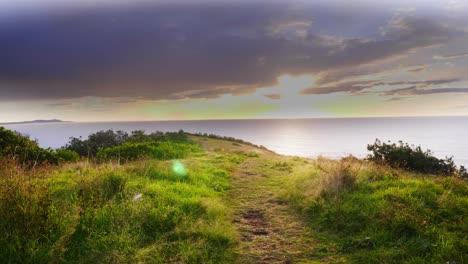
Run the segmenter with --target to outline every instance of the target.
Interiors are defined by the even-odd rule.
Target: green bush
[[[59,161],[64,162],[75,162],[79,161],[80,157],[78,153],[74,151],[65,149],[60,149],[56,151]]]
[[[110,130],[104,131],[105,130],[91,134],[85,141],[80,138],[71,137],[69,142],[64,148],[68,150],[74,151],[81,156],[88,157],[94,157],[100,149],[105,148],[116,146],[125,143],[128,139],[128,134],[122,131],[116,131]]]
[[[47,163],[56,164],[59,162],[59,158],[56,152],[50,148],[46,149],[41,148],[36,141],[30,139],[26,136],[20,134],[16,132],[0,127],[0,157],[7,157],[15,160],[24,165],[32,166],[36,164],[40,164]]]
[[[373,153],[368,156],[369,160],[379,163],[417,172],[444,175],[449,176],[462,174],[459,176],[466,177],[466,172],[462,166],[459,171],[455,165],[452,157],[444,159],[439,159],[433,156],[433,153],[429,150],[424,150],[419,146],[416,147],[400,141],[397,143],[387,143],[376,140],[374,144],[368,145],[367,149]]]
[[[103,149],[98,152],[96,156],[97,160],[101,162],[112,160],[118,160],[121,162],[132,161],[147,158],[151,158],[160,160],[177,159],[186,157],[188,153],[199,151],[199,147],[195,145],[185,143],[165,142],[147,142],[145,143],[125,143],[119,146]]]
[[[157,131],[150,134],[145,134],[145,131],[141,130],[133,131],[129,134],[123,131],[118,131],[109,130],[105,131],[99,131],[88,136],[88,138],[84,140],[81,138],[72,137],[64,148],[75,152],[84,157],[95,157],[100,150],[119,146],[125,143],[134,143],[157,142],[163,142],[168,141],[173,142],[193,144],[186,133],[182,130],[175,132],[167,132],[165,133]]]

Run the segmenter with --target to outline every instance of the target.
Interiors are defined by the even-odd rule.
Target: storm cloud
[[[264,4],[247,2],[234,4],[216,4],[212,3],[194,4],[142,4],[110,8],[75,9],[54,13],[46,13],[16,18],[0,26],[0,100],[37,99],[64,99],[90,96],[103,97],[122,97],[155,99],[214,98],[224,94],[242,94],[255,92],[256,87],[273,85],[280,74],[314,74],[324,77],[327,72],[348,69],[403,55],[413,50],[444,44],[467,33],[462,30],[431,19],[408,14],[391,15],[371,32],[367,29],[352,36],[343,37],[334,30],[341,26],[346,32],[348,20],[338,20],[326,30],[316,26],[324,22],[316,16],[324,11],[313,6],[281,3]],[[320,94],[340,92],[359,92],[379,83],[365,83],[318,87],[305,90],[302,94]]]

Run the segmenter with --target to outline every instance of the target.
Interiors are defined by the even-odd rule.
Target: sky
[[[320,1],[224,1],[81,0],[0,0],[0,122],[10,122],[54,118],[73,121],[190,120],[209,119],[426,116],[468,115],[468,0]]]

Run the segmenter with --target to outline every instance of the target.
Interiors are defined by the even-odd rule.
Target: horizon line
[[[52,121],[50,122],[36,123],[39,124],[62,123],[103,123],[138,122],[169,122],[204,121],[236,121],[259,120],[297,120],[320,119],[363,119],[386,118],[433,118],[456,117],[468,117],[468,115],[428,115],[424,116],[366,116],[336,117],[314,117],[292,118],[231,118],[223,119],[219,118],[211,119],[166,119],[144,120],[110,120],[88,121],[81,121],[63,120],[55,118],[51,119],[38,119],[26,121],[22,121],[0,122],[0,125],[9,125],[34,124],[35,121]]]

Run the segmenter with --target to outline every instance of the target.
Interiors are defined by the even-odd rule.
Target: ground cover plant
[[[455,177],[444,177],[427,174],[419,174],[352,158],[348,158],[340,161],[318,159],[315,164],[294,174],[288,183],[289,187],[285,193],[286,199],[305,216],[310,225],[321,235],[323,244],[322,253],[326,255],[332,252],[344,256],[350,263],[465,263],[468,258],[466,251],[468,247],[467,231],[468,201],[468,190],[465,180]]]
[[[463,263],[467,261],[467,240],[468,190],[462,168],[446,167],[450,162],[433,158],[429,153],[405,144],[373,144],[371,158],[363,160],[351,156],[340,160],[316,159],[283,156],[250,144],[178,132],[172,133],[134,131],[130,134],[102,130],[85,140],[72,138],[67,147],[56,150],[40,148],[36,142],[20,134],[2,128],[0,135],[0,209],[2,216],[0,223],[0,259],[7,263],[319,263]],[[28,159],[31,152],[50,153],[41,161]],[[420,159],[429,167],[418,167]],[[85,146],[82,156],[78,147]]]
[[[96,155],[96,159],[100,162],[115,160],[122,162],[134,161],[145,158],[149,158],[161,160],[176,159],[184,158],[190,153],[200,151],[199,147],[193,144],[173,142],[166,141],[164,142],[159,142],[125,143],[121,145],[100,149]]]
[[[176,161],[165,161],[149,160],[136,162],[123,166],[110,163],[95,165],[84,163],[69,165],[58,168],[46,167],[32,171],[28,171],[7,160],[2,160],[2,168],[0,182],[0,209],[3,213],[0,229],[3,235],[0,239],[0,258],[10,263],[46,263],[59,262],[82,263],[120,263],[137,262],[160,263],[223,263],[232,261],[232,245],[235,241],[235,233],[229,222],[229,211],[220,199],[229,187],[229,173],[236,165],[237,155],[218,157],[201,154],[199,156]]]

